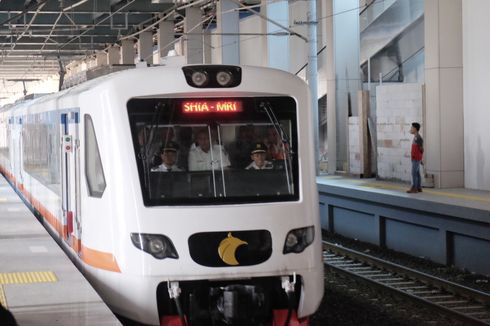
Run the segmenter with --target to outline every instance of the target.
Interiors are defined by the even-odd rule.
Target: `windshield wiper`
[[[269,102],[260,102],[259,107],[263,109],[266,113],[270,121],[277,133],[280,137],[285,151],[288,155],[292,155],[293,153],[291,149],[290,139],[288,135],[284,130],[282,126],[277,118],[271,105]]]
[[[151,122],[149,126],[148,133],[144,136],[148,135],[147,136],[144,140],[144,153],[147,158],[151,148],[151,144],[153,140],[154,136],[155,129],[158,127],[158,123],[162,115],[165,104],[164,104],[160,102],[155,106],[155,110],[153,114]]]
[[[143,144],[141,144],[142,148],[140,152],[140,158],[142,161],[144,173],[144,182],[147,189],[150,189],[149,185],[150,175],[150,169],[151,167],[149,163],[148,158],[150,154],[151,146],[154,136],[154,134],[164,110],[165,104],[159,101],[155,106],[155,110],[153,113],[151,121],[148,129],[146,124],[143,128]]]
[[[288,134],[284,130],[281,124],[277,118],[271,105],[268,101],[259,103],[259,107],[263,109],[267,115],[275,130],[278,135],[280,136],[284,152],[285,170],[287,180],[288,190],[289,193],[292,194],[292,166],[292,156],[293,152],[291,148],[292,148]]]

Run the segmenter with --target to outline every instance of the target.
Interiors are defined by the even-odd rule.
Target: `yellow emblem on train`
[[[236,258],[235,255],[237,248],[242,245],[247,245],[248,243],[240,239],[235,237],[229,232],[226,238],[221,241],[218,248],[218,252],[220,257],[226,264],[231,265],[240,265]]]

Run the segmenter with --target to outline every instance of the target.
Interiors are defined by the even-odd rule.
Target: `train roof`
[[[124,70],[113,72],[85,82],[64,90],[28,100],[21,101],[20,103],[16,103],[0,108],[0,112],[20,109],[27,106],[36,106],[36,105],[52,101],[59,101],[66,98],[75,98],[80,94],[115,80],[124,81],[132,80],[134,83],[134,78],[127,78],[133,75],[138,75],[148,69],[160,69],[169,73],[173,71],[180,71],[183,66],[191,66],[189,65],[173,65],[169,66],[161,65],[163,66],[144,67]],[[254,71],[260,70],[262,72],[267,71],[268,73],[277,74],[279,78],[287,76],[300,80],[304,83],[304,81],[300,78],[282,70],[267,67],[249,66],[240,66],[243,70]],[[221,65],[211,64],[208,66],[219,66]]]

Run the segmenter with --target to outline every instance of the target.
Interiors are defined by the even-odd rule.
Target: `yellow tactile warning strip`
[[[446,192],[437,190],[432,190],[424,188],[423,191],[428,194],[446,197],[475,201],[486,202],[490,202],[490,198],[483,197],[470,195]],[[382,189],[401,190],[406,191],[407,187],[400,186],[388,184],[374,183],[366,183],[361,185],[361,187],[366,188],[377,188]]]
[[[3,288],[0,284],[0,303],[4,308],[8,308],[7,305],[5,294],[3,290]]]
[[[36,283],[53,282],[57,282],[57,277],[53,272],[49,271],[40,271],[38,272],[22,272],[4,273],[0,273],[0,285],[4,284],[23,284]]]

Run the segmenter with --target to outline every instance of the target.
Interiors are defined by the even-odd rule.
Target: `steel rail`
[[[324,255],[324,261],[326,265],[349,275],[369,282],[383,288],[410,298],[415,301],[429,305],[445,313],[456,317],[462,321],[476,325],[490,325],[490,294],[473,289],[418,271],[371,256],[331,243],[323,241]]]

